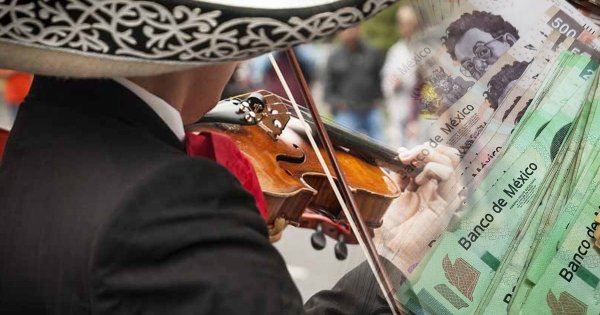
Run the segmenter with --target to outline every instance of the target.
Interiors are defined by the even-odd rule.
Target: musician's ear
[[[183,98],[183,105],[180,111],[184,125],[188,125],[197,121],[206,113],[215,107],[219,100],[227,83],[231,78],[239,62],[227,62],[229,63],[214,64],[206,65],[180,72],[179,75],[183,78],[183,82],[172,89],[180,91],[179,95]]]

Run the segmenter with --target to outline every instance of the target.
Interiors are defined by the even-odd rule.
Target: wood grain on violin
[[[272,224],[278,218],[284,218],[289,224],[311,228],[314,223],[310,215],[303,216],[305,209],[310,209],[314,213],[322,215],[332,221],[326,224],[341,224],[341,228],[324,232],[333,237],[340,233],[348,234],[349,228],[344,224],[345,217],[313,149],[303,136],[295,132],[293,128],[285,128],[287,124],[299,123],[296,118],[291,117],[285,105],[277,96],[265,91],[260,91],[266,107],[252,117],[261,117],[253,124],[226,124],[213,122],[196,124],[188,130],[193,131],[207,130],[225,133],[237,143],[241,151],[245,153],[254,166],[269,207],[269,223]],[[351,149],[348,153],[337,149],[336,155],[359,207],[361,216],[370,228],[376,228],[380,226],[384,214],[391,202],[400,195],[400,190],[394,180],[378,166],[367,162],[353,155]],[[357,241],[350,235],[346,235],[349,244]],[[330,161],[325,157],[328,167],[332,169]],[[324,149],[320,147],[321,153],[326,156]],[[237,98],[243,99],[249,95],[244,95]]]

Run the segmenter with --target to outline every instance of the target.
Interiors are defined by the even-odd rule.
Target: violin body
[[[285,128],[287,124],[300,123],[296,118],[291,117],[285,106],[277,96],[265,91],[261,91],[269,119],[263,119],[255,124],[235,124],[214,122],[197,124],[187,131],[195,132],[207,131],[224,133],[234,140],[253,165],[265,196],[269,210],[268,224],[273,225],[280,217],[288,224],[301,227],[316,229],[318,224],[325,234],[336,239],[343,235],[346,242],[356,244],[356,239],[352,234],[347,221],[313,149],[308,141],[291,128]],[[374,229],[381,225],[383,215],[392,201],[400,195],[400,190],[394,180],[378,166],[367,162],[338,148],[336,156],[359,208],[359,212],[367,226]],[[324,149],[319,147],[332,174],[334,173]],[[271,129],[278,125],[279,129]],[[244,95],[238,98],[248,97]]]

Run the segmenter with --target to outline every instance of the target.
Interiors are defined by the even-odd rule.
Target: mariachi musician
[[[346,275],[333,290],[320,292],[304,306],[280,255],[269,242],[258,182],[247,161],[230,146],[221,146],[221,137],[186,135],[183,125],[197,121],[214,106],[236,65],[235,61],[316,39],[353,25],[395,2],[391,0],[312,0],[306,9],[292,1],[253,3],[230,0],[16,0],[0,6],[0,67],[37,73],[29,96],[23,103],[11,133],[0,169],[0,314],[281,314],[316,313],[367,314],[390,311],[366,263]],[[228,150],[237,160],[218,161],[214,158],[214,150]],[[191,145],[201,146],[204,158],[187,156]]]

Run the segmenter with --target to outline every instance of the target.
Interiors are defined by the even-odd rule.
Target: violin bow
[[[315,150],[322,165],[334,192],[339,201],[346,216],[363,250],[366,254],[368,262],[384,294],[385,298],[393,313],[398,315],[402,314],[401,308],[394,298],[394,288],[373,242],[369,235],[367,227],[359,212],[344,175],[336,158],[334,148],[322,121],[318,110],[294,52],[292,48],[287,48],[286,54],[292,67],[295,77],[300,85],[304,99],[309,109],[320,140],[324,146],[336,176],[339,182],[337,186],[316,145],[311,132],[307,131],[311,144]],[[305,128],[310,129],[300,113],[300,110],[272,54],[269,57],[278,76],[301,121]]]

